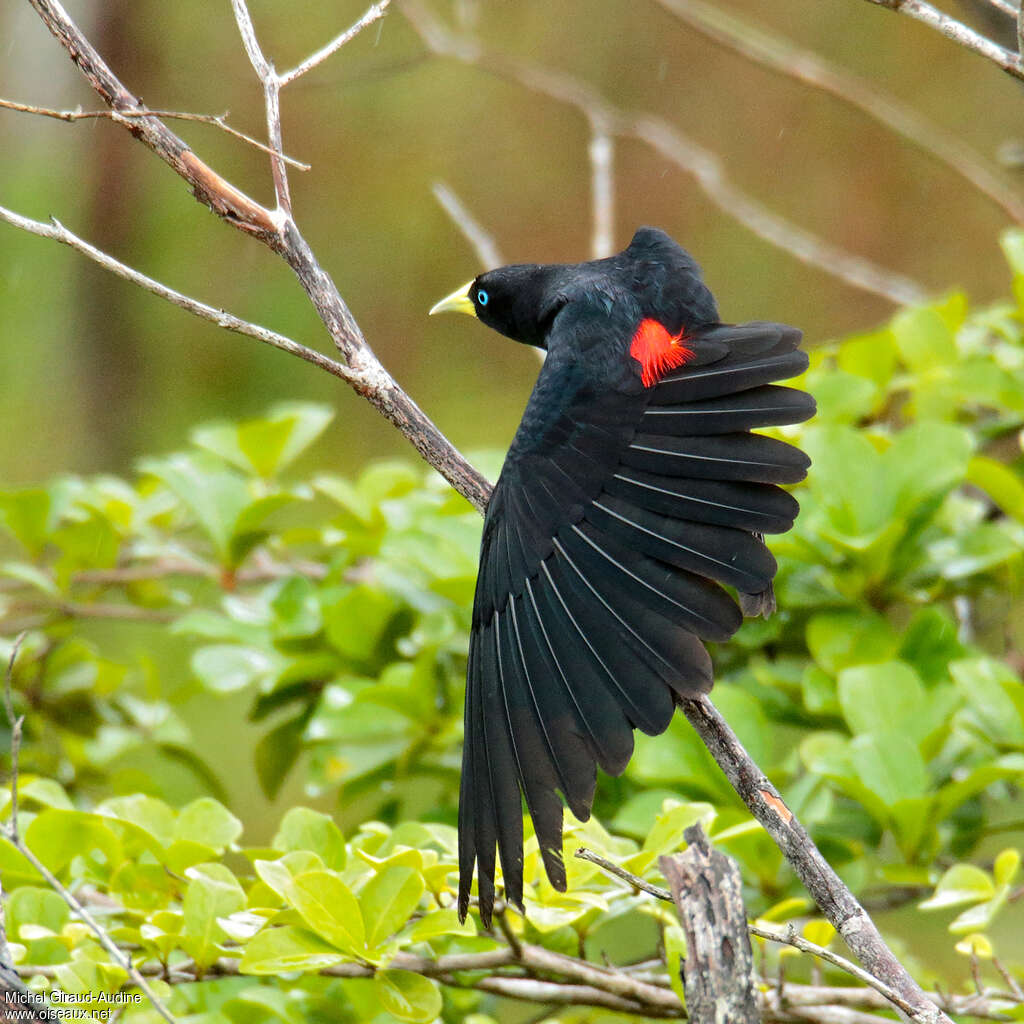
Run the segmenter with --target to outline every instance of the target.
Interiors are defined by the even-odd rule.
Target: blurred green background
[[[433,182],[446,181],[497,239],[507,260],[577,260],[590,255],[588,124],[579,112],[479,70],[430,54],[397,9],[283,95],[285,148],[313,170],[291,173],[296,219],[385,364],[460,448],[507,445],[537,368],[533,356],[468,322],[425,316],[432,302],[480,269],[474,254],[431,195]],[[1006,214],[948,169],[856,111],[819,92],[763,70],[700,37],[653,1],[467,2],[435,4],[439,16],[472,29],[489,49],[577,75],[620,108],[659,114],[720,155],[735,183],[798,225],[918,281],[935,293],[962,286],[978,304],[1007,293],[1007,274],[995,242]],[[343,385],[298,360],[217,330],[114,278],[80,256],[0,225],[0,432],[0,481],[9,486],[41,481],[63,470],[125,472],[139,455],[179,445],[189,425],[210,417],[256,415],[277,397],[326,401],[339,410],[327,449],[333,467],[349,471],[371,456],[406,451],[405,441]],[[65,123],[0,110],[0,202],[30,217],[56,217],[102,249],[179,289],[329,352],[332,347],[290,271],[264,247],[237,234],[196,205],[179,179],[123,130],[106,122]],[[888,302],[850,287],[760,240],[712,205],[689,177],[640,142],[622,141],[615,150],[616,246],[643,222],[663,226],[698,257],[727,319],[773,318],[803,326],[811,343],[872,326],[892,312]],[[1021,135],[1021,84],[924,27],[858,0],[745,0],[727,8],[882,86],[988,157]],[[69,5],[121,78],[152,107],[230,115],[230,124],[263,138],[262,99],[227,4],[102,1]],[[94,109],[98,101],[27,4],[0,8],[0,96],[52,107]],[[361,14],[366,4],[256,1],[251,6],[264,47],[281,68],[292,66]],[[217,170],[262,201],[272,201],[266,157],[213,127],[175,121],[173,127]],[[998,37],[1013,27],[986,3],[956,9]]]

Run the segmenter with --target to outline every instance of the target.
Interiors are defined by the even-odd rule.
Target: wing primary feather
[[[810,418],[815,412],[815,402],[808,393],[795,389],[770,384],[735,393],[678,404],[649,406],[643,415],[643,427],[654,433],[686,436],[729,433],[770,426],[778,426],[802,422]]]
[[[663,715],[652,714],[650,710],[638,703],[634,695],[624,688],[617,673],[607,664],[608,650],[601,652],[596,648],[595,643],[580,624],[560,590],[546,561],[541,565],[548,582],[577,633],[583,641],[595,662],[599,665],[612,690],[617,693],[627,718],[634,725],[651,734],[656,734],[664,730]],[[560,546],[556,537],[556,549]]]
[[[738,528],[761,533],[780,533],[790,529],[799,510],[798,502],[789,493],[774,485],[740,481],[716,481],[660,476],[638,470],[623,469],[613,474],[605,486],[605,493],[624,499],[631,504],[680,519]]]
[[[523,840],[522,803],[519,780],[521,776],[513,738],[508,728],[504,705],[503,685],[498,650],[499,618],[497,613],[482,638],[483,700],[478,710],[486,746],[484,757],[488,774],[499,857],[501,862],[506,898],[518,906],[522,903],[523,872],[522,861]]]
[[[584,738],[591,747],[597,761],[604,770],[614,775],[621,774],[633,753],[632,727],[595,666],[588,650],[581,649],[579,636],[572,644],[574,624],[547,579],[547,571],[542,564],[545,579],[537,578],[537,585],[548,616],[542,613],[532,581],[527,579],[526,591],[547,651],[557,671],[556,678],[560,680],[585,731]],[[559,642],[557,650],[545,621],[545,617],[555,619],[555,624],[562,627],[557,634]],[[570,678],[586,685],[586,699],[579,699]],[[571,645],[577,650],[564,650]]]
[[[566,883],[562,849],[563,806],[555,791],[560,779],[542,725],[536,717],[531,697],[526,691],[529,685],[524,675],[520,674],[507,624],[503,627],[500,615],[495,621],[495,641],[501,692],[513,750],[528,809],[533,822],[541,854],[549,880],[556,889],[564,892]],[[506,879],[506,895],[522,910],[522,863],[515,888]],[[514,614],[511,600],[507,610],[510,617]]]
[[[638,433],[623,455],[623,463],[630,467],[670,476],[682,476],[705,479],[770,483],[794,483],[804,479],[810,462],[801,450],[776,439],[750,433],[735,433],[695,437],[678,437]]]
[[[497,839],[494,801],[492,792],[483,716],[480,707],[480,633],[471,639],[465,716],[468,747],[464,747],[464,768],[468,748],[471,767],[471,793],[467,808],[472,808],[473,822],[473,843],[464,851],[468,859],[475,855],[477,866],[479,912],[485,927],[489,928],[493,910],[494,896],[495,854]],[[472,862],[470,858],[468,871],[463,873],[460,862],[460,885],[459,912],[463,921],[468,910],[472,873]],[[460,816],[463,807],[460,794]]]
[[[603,532],[615,536],[628,547],[635,546],[654,558],[753,593],[763,590],[773,579],[777,566],[774,558],[763,543],[746,531],[720,526],[690,523],[648,511],[634,508],[622,501],[609,496],[603,501],[594,501],[586,518]]]
[[[676,617],[681,613],[688,626],[701,638],[711,640],[727,640],[736,630],[742,621],[735,603],[716,585],[685,571],[675,570],[641,553],[618,548],[614,554],[608,550],[609,545],[604,537],[599,544],[591,531],[575,526],[571,529],[595,552],[615,569],[633,583],[639,585],[635,592],[636,600],[641,601],[645,593],[670,614]],[[676,581],[676,596],[667,592],[670,580]],[[680,591],[690,583],[693,592],[685,596]],[[709,611],[702,610],[695,605],[704,605]]]
[[[531,638],[536,645],[536,637],[528,634],[529,614],[527,608],[527,594],[522,594],[509,602],[509,611],[515,644],[513,653],[517,658],[536,725],[544,742],[544,752],[555,774],[559,787],[566,798],[574,815],[583,822],[589,817],[594,779],[593,757],[587,749],[574,714],[564,699],[559,700],[555,688],[535,685],[530,666],[534,652],[530,644]],[[582,778],[573,777],[582,771]],[[520,616],[524,623],[520,627]]]

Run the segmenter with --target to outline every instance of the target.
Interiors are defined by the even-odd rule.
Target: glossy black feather
[[[795,500],[778,486],[802,480],[809,462],[799,449],[749,430],[802,421],[813,413],[813,400],[803,392],[775,386],[808,366],[795,329],[775,323],[723,324],[690,256],[656,229],[641,229],[623,254],[579,265],[503,267],[478,277],[470,293],[489,297],[476,313],[484,322],[516,340],[546,348],[548,354],[492,496],[485,521],[468,662],[463,767],[459,815],[460,916],[468,909],[475,863],[481,919],[489,927],[494,898],[495,850],[500,856],[506,899],[523,905],[522,797],[532,818],[548,876],[557,889],[566,886],[561,851],[563,800],[582,821],[590,815],[598,766],[616,775],[625,768],[633,749],[633,728],[654,734],[668,728],[677,699],[710,690],[713,670],[703,642],[727,640],[742,623],[741,609],[721,584],[737,588],[744,611],[764,611],[771,606],[775,564],[762,535],[789,529],[798,510]],[[684,363],[651,383],[630,344],[642,320],[660,324],[650,338],[682,337]]]
[[[769,426],[803,422],[811,417],[815,410],[813,399],[804,392],[773,385],[764,385],[736,393],[677,404],[647,407],[643,416],[641,429],[656,434],[668,434],[680,436],[729,433]]]
[[[744,433],[691,437],[680,437],[637,433],[620,460],[626,466],[671,476],[686,476],[702,479],[790,484],[804,480],[810,460],[798,449],[778,440],[755,434]]]
[[[623,467],[605,483],[605,493],[623,498],[632,505],[694,521],[733,527],[760,534],[785,532],[791,528],[799,509],[797,501],[787,492],[776,486],[767,484],[660,476],[640,470]]]

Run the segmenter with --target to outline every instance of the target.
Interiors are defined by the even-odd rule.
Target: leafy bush
[[[183,453],[143,460],[136,480],[61,478],[48,486],[0,494],[9,551],[0,569],[0,656],[9,657],[15,632],[29,630],[14,673],[16,711],[26,714],[21,824],[31,848],[66,885],[103,894],[107,927],[140,961],[220,980],[174,986],[175,1008],[204,1020],[460,1020],[477,1009],[498,1012],[492,999],[395,967],[395,955],[485,952],[502,943],[458,922],[452,907],[463,674],[481,519],[437,477],[405,463],[375,464],[354,480],[301,471],[331,412],[291,403],[254,422],[200,426]],[[848,883],[873,906],[923,900],[908,934],[934,926],[927,912],[960,909],[948,927],[959,952],[990,957],[1020,930],[1020,797],[1024,769],[1024,315],[1024,234],[1004,239],[1019,302],[971,312],[962,294],[903,311],[881,330],[815,347],[805,381],[821,407],[816,421],[778,432],[804,446],[814,461],[795,531],[777,539],[779,614],[747,623],[734,642],[715,651],[718,706]],[[623,889],[571,854],[581,844],[654,881],[658,854],[680,847],[683,828],[699,820],[743,868],[750,913],[780,920],[805,917],[810,908],[781,855],[744,809],[687,723],[678,717],[664,737],[641,737],[625,777],[600,781],[595,821],[567,828],[568,893],[556,894],[545,880],[533,839],[526,844],[527,920],[508,922],[530,942],[565,952],[626,956],[680,953],[681,935],[663,905]],[[335,817],[297,806],[284,815],[270,849],[239,846],[242,829],[180,710],[198,689],[212,702],[243,693],[261,733],[253,764],[268,799],[300,771],[311,799],[331,800]],[[53,967],[34,980],[70,991],[114,992],[126,976],[10,844],[0,844],[9,931],[26,963]],[[190,674],[182,680],[170,654],[122,661],[117,631],[142,629],[188,655]],[[187,771],[199,796],[177,810],[167,802],[169,773]],[[947,979],[923,965],[921,980]]]

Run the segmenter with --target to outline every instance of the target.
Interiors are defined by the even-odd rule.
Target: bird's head
[[[438,302],[430,311],[430,315],[448,311],[465,313],[476,317],[489,327],[514,340],[541,348],[546,348],[546,337],[554,317],[566,301],[560,286],[559,273],[563,268],[556,265],[523,264],[506,266],[483,273]]]

